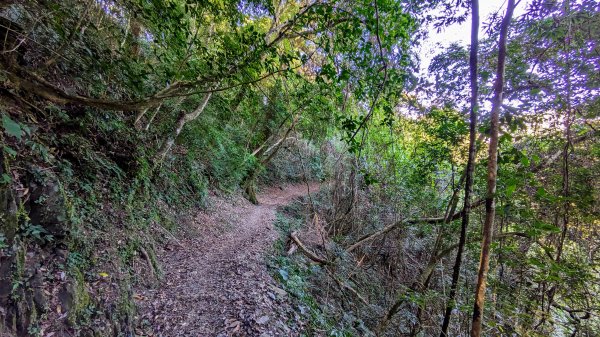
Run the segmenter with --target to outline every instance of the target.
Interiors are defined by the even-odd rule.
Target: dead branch
[[[454,244],[444,249],[432,259],[429,265],[424,268],[419,277],[419,280],[414,283],[399,295],[400,299],[393,304],[381,320],[377,328],[377,332],[381,333],[390,320],[398,313],[405,300],[404,295],[409,291],[422,291],[424,280],[428,278],[429,274],[431,274],[435,268],[435,265],[444,257],[458,247],[458,244]],[[494,240],[514,236],[532,239],[532,237],[526,233],[520,232],[506,232],[494,236]],[[466,242],[471,243],[480,240],[480,238],[472,238]],[[541,245],[538,240],[534,240],[539,244]]]
[[[296,234],[296,232],[292,232],[289,236],[290,238],[307,257],[311,260],[320,264],[325,265],[329,265],[332,263],[331,262],[318,256],[314,253],[309,250],[299,239]]]
[[[444,217],[427,218],[407,219],[401,220],[394,223],[390,225],[386,226],[379,230],[375,232],[367,234],[358,239],[355,243],[349,246],[346,250],[346,252],[351,252],[361,245],[376,238],[404,225],[422,223],[434,224],[438,223],[442,223],[445,221],[451,221],[456,220],[462,217],[463,211],[461,211],[454,214],[454,215],[447,219]],[[472,208],[478,207],[483,204],[483,199],[477,201],[472,204]]]
[[[151,259],[148,253],[143,247],[139,247],[139,250],[143,257],[146,261],[148,265],[150,273],[152,277],[152,279],[154,279],[156,274],[155,273],[155,269]]]
[[[326,270],[329,276],[337,283],[340,288],[348,290],[350,292],[361,301],[364,305],[369,305],[368,301],[355,289],[351,286],[342,280],[337,277],[333,272],[326,268]]]
[[[169,231],[158,223],[157,224],[156,222],[154,227],[158,229],[168,236],[171,240],[175,242],[179,247],[184,248],[184,246],[179,239],[178,239]]]

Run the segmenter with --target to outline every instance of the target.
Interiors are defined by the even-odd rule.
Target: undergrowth
[[[278,211],[275,225],[281,234],[274,247],[275,252],[268,264],[273,276],[292,297],[294,307],[306,321],[306,329],[301,336],[326,336],[347,337],[356,336],[356,330],[352,328],[351,322],[337,320],[336,316],[332,309],[322,304],[319,298],[315,294],[315,285],[314,280],[328,278],[322,267],[312,263],[300,253],[290,256],[286,255],[287,238],[290,232],[301,229],[304,225],[304,207],[301,202],[297,201]]]
[[[92,108],[61,108],[51,105],[46,108],[45,124],[38,124],[35,114],[10,103],[0,106],[4,130],[3,145],[0,149],[3,167],[0,184],[0,192],[12,193],[5,203],[14,202],[17,208],[15,221],[4,221],[0,230],[0,257],[5,256],[7,266],[13,266],[0,274],[10,273],[8,289],[15,313],[27,319],[16,318],[31,335],[41,335],[56,328],[63,312],[68,310],[68,327],[76,336],[91,331],[105,335],[128,334],[134,327],[135,305],[131,288],[137,284],[156,286],[163,275],[156,251],[178,228],[178,218],[193,210],[204,206],[209,190],[226,194],[238,192],[240,184],[255,163],[244,143],[243,130],[238,126],[215,126],[220,111],[210,108],[205,119],[189,125],[166,160],[157,166],[151,159],[156,145],[155,134],[144,134],[131,127],[131,118],[125,113],[112,112],[109,119],[106,112]],[[296,164],[278,160],[275,176],[293,182],[302,172],[281,173]],[[307,162],[318,162],[318,151],[313,147],[305,153]],[[32,302],[35,296],[41,298],[39,308],[26,304],[27,308],[16,309],[23,303]],[[38,266],[44,266],[42,275],[36,276]],[[44,262],[43,256],[52,256]],[[57,279],[52,275],[64,275]]]

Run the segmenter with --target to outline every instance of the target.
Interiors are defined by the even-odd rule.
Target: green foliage
[[[8,247],[7,239],[4,233],[0,233],[0,249],[4,249]]]
[[[152,268],[160,270],[152,247],[163,239],[154,229],[176,230],[176,214],[203,205],[210,188],[234,194],[245,183],[314,180],[335,182],[334,201],[323,207],[324,228],[336,244],[345,245],[366,234],[403,219],[445,216],[452,192],[463,190],[459,183],[467,159],[468,53],[466,47],[454,43],[432,59],[429,79],[417,80],[412,72],[418,65],[411,49],[422,36],[418,25],[430,20],[431,14],[422,11],[437,7],[446,17],[433,26],[465,20],[462,10],[468,2],[358,1],[303,2],[231,1],[69,1],[13,2],[2,7],[2,20],[10,24],[2,51],[2,166],[0,188],[19,200],[17,240],[0,232],[0,249],[16,256],[12,296],[21,297],[28,250],[68,250],[61,263],[68,270],[80,299],[70,318],[91,325],[95,315],[130,322],[135,312],[130,293],[131,282],[144,282],[133,266],[144,250]],[[597,238],[599,149],[597,143],[599,18],[595,1],[582,1],[531,3],[527,16],[515,20],[508,47],[505,104],[502,108],[498,179],[495,253],[490,279],[496,299],[494,311],[486,316],[491,334],[546,335],[585,327],[590,335],[598,331],[597,323],[582,322],[560,308],[597,308]],[[373,285],[363,288],[374,295],[379,317],[398,290],[413,289],[419,273],[439,251],[455,243],[459,229],[458,222],[438,223],[403,223],[398,232],[372,242],[359,253],[371,270]],[[331,336],[358,335],[354,317],[341,321],[321,306],[313,280],[327,277],[322,269],[308,266],[301,257],[277,257],[273,274],[299,302],[311,324],[309,334],[326,330]],[[485,153],[490,123],[487,112],[497,56],[495,19],[494,15],[479,52],[480,111],[473,201],[485,197]],[[399,332],[431,334],[436,324],[419,323],[416,318],[436,321],[442,311],[450,258],[438,262],[428,291],[408,291]],[[43,171],[58,177],[69,219],[57,219],[66,232],[55,236],[41,224],[31,224],[26,205],[44,204],[47,196],[27,200],[33,182],[45,181]],[[100,302],[90,297],[85,288],[107,272],[120,275],[108,314],[96,315]],[[468,285],[459,290],[458,309],[463,319],[468,316],[467,292],[474,277],[477,243],[468,243],[462,277]],[[480,209],[473,209],[467,237],[479,238]],[[279,216],[277,224],[284,233],[299,227],[303,220]],[[154,157],[171,134],[175,144],[164,160]],[[208,103],[197,117],[188,117],[207,97]],[[418,307],[426,309],[420,318],[410,311]],[[550,288],[557,307],[547,305]],[[456,212],[463,205],[459,191]],[[34,325],[29,333],[40,333]]]
[[[440,109],[434,107],[419,124],[425,135],[423,141],[420,142],[415,150],[415,158],[423,168],[423,171],[442,163],[453,163],[457,161],[457,155],[462,148],[460,146],[465,139],[468,133],[468,127],[461,115],[454,110],[448,108]]]
[[[18,140],[21,141],[24,130],[19,123],[18,123],[11,119],[8,115],[4,114],[2,114],[2,122],[4,130],[5,133],[10,136],[14,137]]]
[[[47,230],[39,225],[26,224],[23,229],[23,235],[26,237],[30,237],[34,239],[39,241],[40,243],[51,242],[55,239],[54,238],[53,235],[49,234]]]

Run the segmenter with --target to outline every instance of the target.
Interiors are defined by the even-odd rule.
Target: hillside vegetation
[[[197,221],[192,229],[189,219],[220,219],[220,230],[227,231],[225,215],[240,215],[237,226],[244,225],[243,214],[257,214],[251,223],[257,232],[231,227],[238,240],[253,247],[255,234],[271,274],[252,281],[238,275],[247,284],[269,278],[280,283],[268,286],[287,297],[281,304],[278,334],[322,336],[599,336],[600,330],[600,2],[592,0],[507,0],[495,15],[480,16],[479,1],[337,0],[263,1],[257,0],[4,0],[0,4],[0,336],[163,336],[141,313],[139,289],[172,289],[168,250],[201,247],[209,259],[212,247],[187,245],[190,235],[209,236],[208,222]],[[282,237],[273,245],[265,236],[272,220],[249,205],[233,202],[239,195],[259,205],[261,189],[307,185],[309,193],[281,193],[286,196],[307,195],[294,202],[275,200],[263,211],[278,214],[274,223]],[[471,27],[470,43],[437,48],[425,73],[419,71],[424,57],[419,51],[428,34],[463,22]],[[258,335],[270,318],[261,315],[252,322],[226,321],[228,335]],[[184,255],[206,270],[214,268],[199,255]],[[214,274],[208,280],[222,280],[227,276]]]

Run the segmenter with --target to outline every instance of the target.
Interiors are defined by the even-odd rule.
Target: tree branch
[[[375,232],[367,234],[358,239],[355,243],[349,246],[346,250],[347,253],[351,252],[357,248],[361,245],[374,239],[391,231],[404,225],[422,223],[434,224],[441,223],[447,220],[443,217],[435,217],[433,218],[427,218],[407,219],[399,221],[393,224],[387,226]],[[461,211],[456,213],[449,218],[448,217],[448,221],[453,221],[461,218],[463,213],[462,209]],[[471,208],[475,208],[480,206],[484,204],[485,200],[483,198],[472,203]]]
[[[296,234],[296,232],[292,232],[289,236],[290,238],[307,257],[311,260],[320,264],[325,265],[329,265],[332,263],[331,262],[325,259],[318,256],[314,253],[309,250],[299,239]]]

